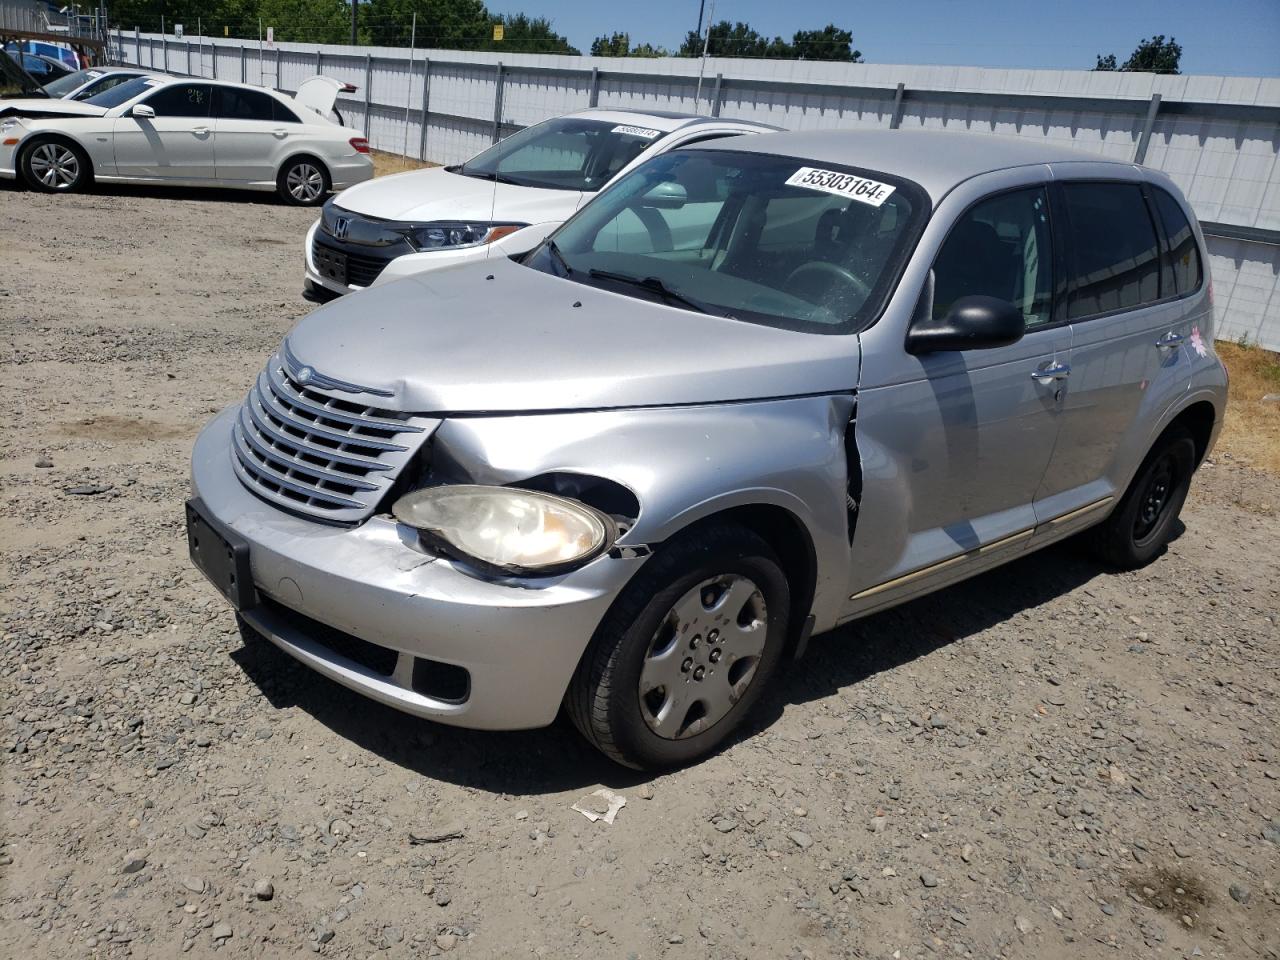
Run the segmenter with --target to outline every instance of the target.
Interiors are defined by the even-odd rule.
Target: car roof
[[[936,202],[958,184],[978,175],[1011,167],[1068,162],[1109,162],[1128,167],[1128,163],[1031,139],[935,130],[905,130],[873,129],[764,133],[756,136],[698,144],[697,149],[718,149],[786,156],[816,164],[827,163],[851,166],[898,176],[919,183]]]
[[[623,124],[642,125],[668,133],[698,124],[722,126],[726,124],[759,130],[763,132],[781,130],[779,127],[763,123],[724,117],[708,117],[704,115],[671,111],[656,111],[638,110],[625,107],[597,107],[573,112],[566,116],[596,119]]]

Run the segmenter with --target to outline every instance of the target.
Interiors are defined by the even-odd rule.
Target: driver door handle
[[[1172,348],[1176,347],[1184,341],[1184,336],[1175,332],[1171,331],[1155,342],[1155,346],[1159,348]]]
[[[283,139],[288,136],[288,131],[284,129],[276,129],[272,131],[274,137],[279,139]]]
[[[1032,371],[1031,378],[1039,383],[1047,383],[1066,379],[1070,375],[1071,369],[1068,364],[1060,362]]]
[[[199,126],[192,129],[193,134],[197,136],[205,136],[210,132],[210,128],[206,126]]]

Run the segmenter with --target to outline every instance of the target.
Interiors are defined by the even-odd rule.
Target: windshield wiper
[[[523,182],[494,172],[475,172],[469,171],[464,165],[458,169],[457,172],[468,177],[512,185],[525,185]]]
[[[564,256],[558,247],[557,243],[553,240],[549,239],[546,243],[547,249],[550,254],[561,266],[565,272],[564,276],[567,277],[573,273],[573,270]]]
[[[638,277],[593,268],[587,272],[592,279],[601,279],[634,286],[656,294],[669,303],[680,305],[699,313],[712,313],[705,306],[677,292],[668,286],[657,276]]]

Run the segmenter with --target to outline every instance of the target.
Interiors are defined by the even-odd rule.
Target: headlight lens
[[[528,225],[520,223],[495,223],[438,222],[409,227],[405,234],[418,251],[481,245],[491,243]]]
[[[392,509],[397,519],[478,565],[507,573],[552,573],[582,564],[607,548],[615,531],[609,518],[576,501],[538,491],[477,485],[447,485],[414,491],[397,500]]]

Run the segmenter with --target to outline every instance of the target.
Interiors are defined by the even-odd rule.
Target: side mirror
[[[946,316],[938,320],[927,320],[912,326],[907,335],[906,349],[911,354],[991,348],[1009,345],[1021,339],[1025,332],[1025,318],[1019,309],[1007,301],[987,296],[976,295],[958,298]]]
[[[688,199],[687,191],[683,185],[673,181],[667,181],[655,185],[639,198],[639,206],[663,209],[680,209],[687,203]]]
[[[136,104],[131,111],[131,115],[135,118],[141,119],[144,118],[154,118],[156,115],[153,108],[145,104]]]

